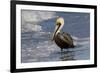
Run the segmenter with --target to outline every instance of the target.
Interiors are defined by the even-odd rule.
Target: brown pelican
[[[53,36],[52,40],[54,40],[57,45],[61,48],[61,50],[69,48],[74,48],[73,40],[71,36],[70,35],[70,34],[63,32],[61,34],[61,29],[63,28],[64,24],[64,19],[61,17],[57,17],[55,30],[53,34]]]

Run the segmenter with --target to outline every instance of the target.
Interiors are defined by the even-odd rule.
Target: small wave
[[[89,43],[90,42],[90,38],[89,37],[81,38],[74,36],[72,36],[72,37],[74,41],[74,45],[78,46],[77,45],[79,46],[80,45],[85,45]]]
[[[77,41],[87,41],[91,39],[89,37],[81,38],[74,36],[72,36],[73,39]]]

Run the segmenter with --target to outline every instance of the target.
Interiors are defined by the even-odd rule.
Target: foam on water
[[[22,14],[21,17],[22,25],[21,23],[22,29],[21,27],[22,32],[36,31],[41,31],[42,29],[40,23],[43,21],[57,17],[55,12],[45,11],[41,11],[27,10],[22,10]]]

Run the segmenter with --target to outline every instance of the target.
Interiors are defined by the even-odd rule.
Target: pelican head
[[[52,40],[54,40],[54,37],[60,32],[64,25],[64,19],[61,17],[57,16],[55,27],[55,30],[54,31]]]

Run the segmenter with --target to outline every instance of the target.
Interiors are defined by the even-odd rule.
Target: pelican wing
[[[73,40],[71,36],[70,35],[70,34],[62,32],[64,33],[60,34],[63,36],[60,36],[61,39],[67,43],[72,45],[73,44]]]
[[[73,42],[73,40],[70,34],[66,33],[63,32],[63,34],[64,38],[70,42]]]

